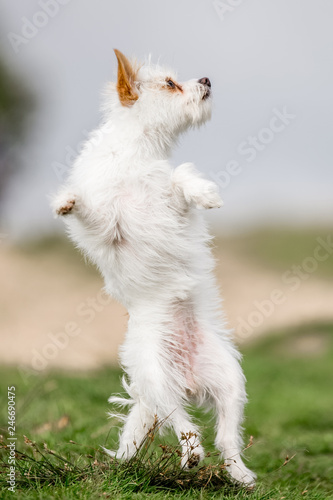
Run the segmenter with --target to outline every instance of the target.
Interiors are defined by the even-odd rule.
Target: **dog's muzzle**
[[[198,80],[198,82],[204,86],[205,91],[202,97],[203,100],[208,98],[210,96],[211,92],[211,83],[209,79],[210,78],[205,77]]]

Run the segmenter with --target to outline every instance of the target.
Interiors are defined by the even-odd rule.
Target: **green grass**
[[[8,386],[16,386],[17,450],[17,492],[13,497],[28,499],[93,499],[97,498],[134,499],[148,498],[165,499],[171,498],[192,499],[221,498],[250,499],[333,499],[332,485],[333,471],[333,414],[332,377],[333,353],[333,325],[310,325],[283,334],[279,333],[242,350],[244,354],[243,366],[248,380],[249,403],[246,409],[245,435],[247,440],[252,434],[255,442],[246,452],[248,466],[258,473],[258,485],[254,492],[236,489],[229,484],[215,454],[206,459],[204,467],[185,473],[179,469],[176,443],[173,437],[157,437],[129,464],[120,464],[102,454],[100,444],[115,450],[118,432],[117,421],[107,421],[107,399],[111,392],[120,392],[120,371],[112,368],[89,374],[68,374],[50,373],[42,377],[31,376],[26,379],[15,369],[1,369],[1,426],[4,437],[3,446],[7,443],[6,404]],[[213,425],[209,415],[196,411],[195,416],[200,419],[206,451],[213,452]],[[0,472],[0,498],[10,498],[6,483],[8,449],[2,446]],[[159,443],[167,443],[173,446],[162,452]],[[37,444],[24,442],[24,435]]]

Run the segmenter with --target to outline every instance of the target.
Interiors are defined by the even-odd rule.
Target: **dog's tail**
[[[122,385],[125,390],[130,397],[128,399],[120,394],[111,396],[108,400],[108,402],[119,407],[125,407],[132,406],[135,402],[135,392],[126,379],[124,375],[122,378]],[[115,413],[111,411],[108,414],[110,418],[116,418],[119,420],[124,421],[127,416],[122,413]]]
[[[108,402],[118,407],[124,408],[133,405],[135,401],[134,396],[134,391],[126,379],[124,375],[122,378],[122,385],[125,390],[130,397],[125,397],[121,394],[111,396],[108,400]],[[112,411],[108,412],[109,418],[115,419],[121,422],[125,422],[127,415],[123,413]],[[100,446],[106,454],[113,458],[122,458],[117,456],[117,452],[108,449],[103,446]]]
[[[99,447],[108,455],[113,458],[116,458],[117,454],[117,452],[115,451],[109,450],[102,446]]]

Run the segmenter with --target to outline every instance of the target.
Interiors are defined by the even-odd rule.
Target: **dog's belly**
[[[191,308],[186,308],[175,312],[174,317],[173,331],[168,342],[169,346],[169,355],[171,367],[177,374],[186,392],[187,397],[196,395],[198,388],[196,378],[196,358],[200,349],[200,344],[204,341],[197,322],[193,315]]]

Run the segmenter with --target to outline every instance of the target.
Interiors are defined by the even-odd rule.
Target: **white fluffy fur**
[[[207,86],[194,79],[181,84],[181,91],[170,92],[165,81],[176,78],[173,72],[150,63],[142,65],[133,84],[139,98],[129,107],[120,104],[115,84],[110,84],[106,92],[103,124],[93,134],[72,168],[67,182],[53,201],[54,213],[63,215],[70,236],[81,250],[97,265],[104,278],[106,290],[126,307],[129,313],[128,331],[120,353],[121,362],[129,381],[125,387],[131,399],[111,397],[109,402],[131,406],[120,437],[118,457],[130,458],[157,416],[173,428],[183,446],[182,466],[195,465],[204,455],[197,426],[193,423],[184,406],[191,400],[212,407],[216,410],[216,445],[228,465],[228,469],[234,480],[253,485],[255,476],[244,464],[240,456],[242,448],[241,425],[246,398],[244,378],[239,362],[240,356],[229,337],[220,310],[220,301],[213,273],[214,263],[209,246],[209,238],[201,208],[219,207],[222,203],[215,184],[203,178],[191,163],[183,164],[174,169],[168,162],[170,150],[179,135],[189,128],[205,122],[211,116],[211,97],[206,95]]]

